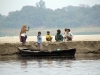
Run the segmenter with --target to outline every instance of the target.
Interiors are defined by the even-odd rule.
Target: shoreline
[[[100,41],[100,34],[98,35],[75,35],[73,36],[73,40],[71,41]],[[14,36],[8,37],[10,36],[6,36],[4,37],[0,37],[0,43],[20,43],[19,36]],[[32,41],[36,42],[37,40],[37,36],[28,36],[28,37],[26,41],[28,42]],[[42,36],[42,41],[45,42],[46,42],[46,41],[45,37],[47,36]],[[55,42],[55,36],[51,36],[53,37],[52,42]]]
[[[63,49],[72,48],[76,48],[76,54],[75,55],[76,59],[82,58],[85,59],[88,57],[90,57],[88,59],[96,58],[100,58],[100,41],[71,41],[69,42],[48,42],[50,43],[44,42],[42,43],[44,48],[44,50],[56,50],[58,48]],[[22,46],[21,45],[21,43],[19,42],[15,43],[17,42],[13,43],[9,43],[5,42],[7,43],[0,43],[0,59],[3,59],[4,57],[8,59],[10,58],[14,59],[12,58],[16,59],[19,58],[20,55],[19,54],[18,47]],[[37,48],[35,44],[37,42],[33,41],[28,41],[27,43],[26,41],[26,46],[30,48],[36,49]]]

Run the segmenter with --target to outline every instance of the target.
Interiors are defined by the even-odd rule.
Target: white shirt
[[[67,37],[67,32],[64,32],[64,33],[63,37]]]
[[[22,33],[21,36],[25,37],[26,33]]]
[[[70,32],[68,32],[67,36],[68,36],[73,38],[73,34]]]

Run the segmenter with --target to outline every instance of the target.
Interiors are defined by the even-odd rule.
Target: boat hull
[[[18,47],[19,51],[22,56],[28,56],[41,57],[45,57],[49,56],[56,57],[75,57],[76,48],[75,50],[75,48],[71,49],[62,50],[48,51],[47,50],[43,51],[39,51],[38,49],[38,51],[34,50],[32,50],[25,48]]]

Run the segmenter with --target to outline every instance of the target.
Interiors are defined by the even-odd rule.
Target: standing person
[[[26,24],[24,24],[21,29],[20,34],[20,42],[22,42],[22,46],[24,46],[27,38],[26,31],[27,31],[29,31],[29,27],[28,26],[28,30],[26,28]]]
[[[37,44],[38,50],[42,50],[43,49],[42,42],[42,38],[40,30],[38,33],[37,40]]]
[[[47,31],[46,40],[46,41],[50,41],[51,43],[53,36],[52,38],[49,31]]]
[[[55,35],[55,39],[57,42],[62,41],[63,41],[63,36],[61,35],[61,31],[59,30],[57,30],[57,34]]]
[[[67,36],[67,41],[72,41],[73,35],[70,31],[70,29],[67,29],[67,33],[68,31]]]
[[[65,28],[65,31],[63,37],[63,41],[67,41],[67,28]]]

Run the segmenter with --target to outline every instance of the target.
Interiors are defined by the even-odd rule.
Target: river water
[[[94,60],[83,60],[67,59],[59,59],[61,58],[57,59],[59,58],[55,59],[27,59],[29,58],[25,59],[11,60],[6,60],[0,61],[0,75],[100,75],[100,59]]]

